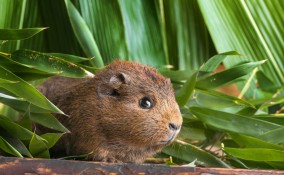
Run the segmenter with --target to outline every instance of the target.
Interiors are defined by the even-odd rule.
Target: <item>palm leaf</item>
[[[165,54],[172,65],[177,69],[183,70],[188,69],[197,69],[206,62],[206,60],[216,53],[215,49],[213,45],[206,26],[202,17],[197,1],[193,0],[180,0],[176,1],[168,0],[159,1],[160,16],[161,20],[160,24],[161,24],[165,36],[163,37]]]
[[[283,16],[284,10],[284,1],[280,0],[243,0],[237,1],[215,0],[216,1],[199,0],[199,5],[212,38],[218,52],[224,52],[232,50],[236,50],[244,55],[242,59],[228,60],[225,62],[227,67],[245,60],[258,61],[265,59],[269,60],[261,69],[271,78],[279,85],[284,82],[284,61],[283,57],[284,53],[283,44],[284,27],[283,29],[284,20]]]

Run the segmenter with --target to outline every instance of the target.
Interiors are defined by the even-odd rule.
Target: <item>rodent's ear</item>
[[[124,73],[120,73],[113,75],[109,80],[109,82],[98,87],[98,93],[101,95],[115,96],[119,96],[120,95],[119,90],[122,84],[129,84],[130,80],[129,76]]]
[[[166,80],[166,84],[171,85],[171,82],[170,78],[167,78]]]
[[[114,75],[111,77],[109,82],[110,86],[114,89],[119,89],[119,87],[123,84],[128,84],[130,80],[128,75],[127,75],[124,73],[119,73],[115,75]]]

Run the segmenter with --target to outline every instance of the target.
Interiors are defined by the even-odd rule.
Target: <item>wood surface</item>
[[[228,174],[257,175],[284,175],[284,171],[270,170],[257,170],[237,169],[215,168],[186,167],[182,166],[170,166],[159,164],[136,164],[126,163],[122,164],[110,163],[97,162],[81,161],[63,160],[49,159],[34,159],[22,158],[0,157],[0,175],[17,175],[56,174],[63,174],[65,175],[70,174],[87,175],[94,174],[103,175],[107,174],[112,175],[119,174],[123,175],[134,174],[149,174],[166,175],[170,174],[187,175],[215,175],[219,174],[223,175]]]

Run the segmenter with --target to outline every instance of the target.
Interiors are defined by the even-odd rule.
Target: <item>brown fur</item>
[[[56,148],[66,150],[68,155],[86,154],[92,151],[95,152],[89,157],[93,160],[115,162],[143,162],[145,158],[151,156],[173,141],[170,137],[175,138],[179,131],[182,123],[182,118],[177,104],[175,100],[174,93],[169,79],[165,78],[154,69],[148,66],[138,63],[123,61],[115,61],[96,74],[95,78],[85,79],[75,79],[60,77],[53,77],[37,88],[49,99],[70,117],[62,116],[57,116],[60,121],[72,132],[61,139]],[[154,102],[153,108],[149,109],[144,109],[139,106],[139,100],[145,96],[150,97]],[[170,129],[169,124],[171,123],[178,127],[176,130]],[[113,95],[114,90],[121,95]]]

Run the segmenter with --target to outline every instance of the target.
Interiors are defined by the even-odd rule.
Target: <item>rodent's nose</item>
[[[177,125],[173,123],[169,123],[169,129],[174,131],[179,130],[181,126],[179,125]]]

